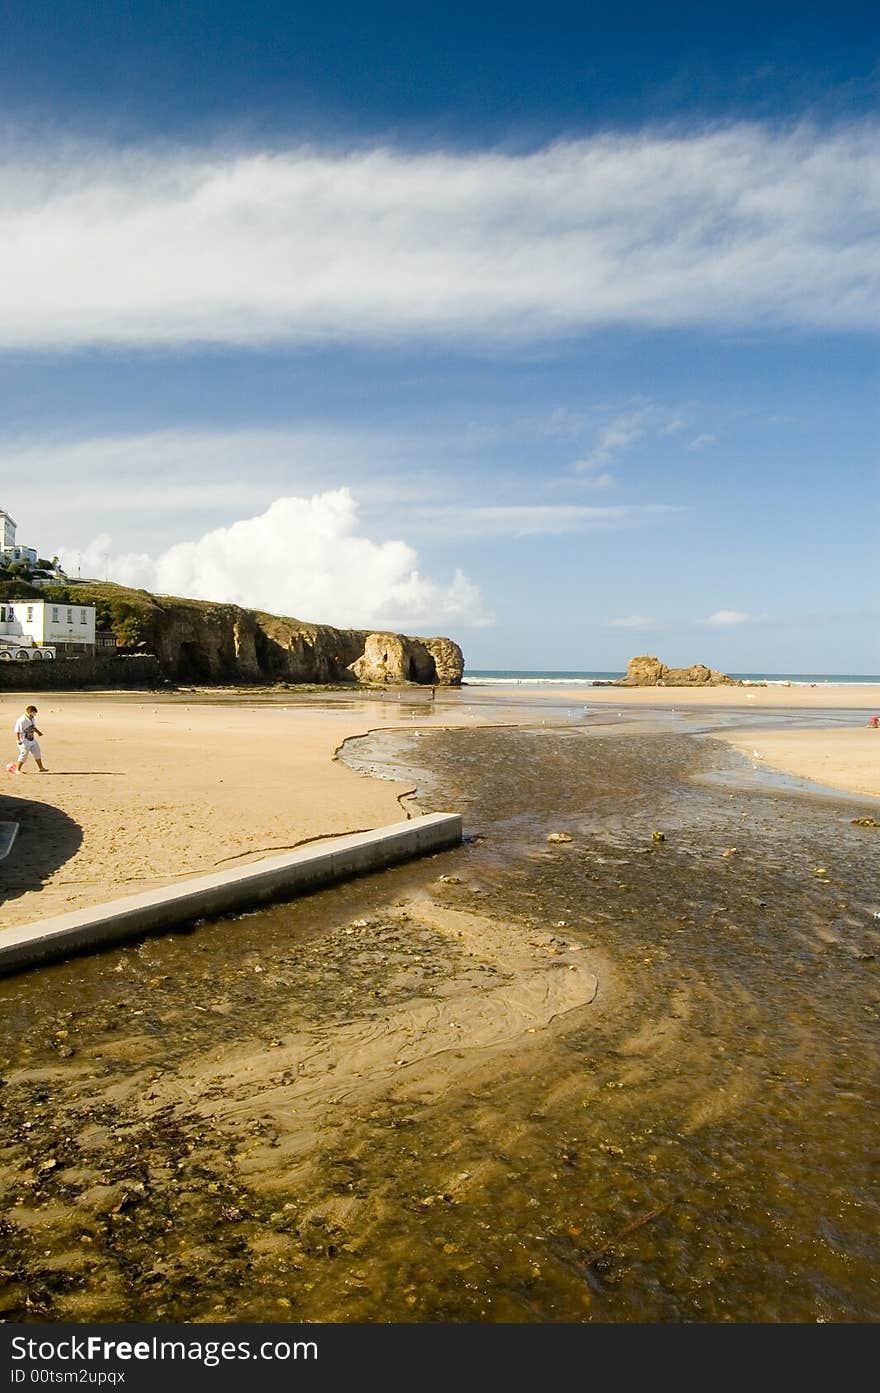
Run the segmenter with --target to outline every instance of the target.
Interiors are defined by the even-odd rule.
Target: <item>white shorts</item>
[[[41,750],[38,741],[35,739],[28,740],[20,739],[18,743],[19,753],[19,759],[22,765],[30,754],[37,761],[41,761]]]

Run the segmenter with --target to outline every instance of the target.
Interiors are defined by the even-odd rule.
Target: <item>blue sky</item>
[[[878,22],[867,5],[689,6],[599,6],[549,4],[538,15],[498,6],[215,4],[1,5],[0,246],[0,503],[17,517],[20,542],[63,555],[70,570],[332,622],[456,636],[471,667],[617,668],[637,651],[737,670],[878,672],[878,417]]]

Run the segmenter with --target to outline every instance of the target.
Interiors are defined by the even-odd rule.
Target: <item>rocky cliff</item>
[[[460,647],[449,638],[412,637],[399,634],[340,629],[226,604],[155,596],[108,583],[83,581],[69,587],[73,595],[98,605],[98,627],[112,627],[122,649],[156,655],[164,675],[176,681],[198,682],[385,683],[415,682],[433,685],[459,685],[465,665]]]
[[[625,677],[613,685],[624,686],[698,686],[743,685],[738,680],[700,664],[685,668],[670,668],[652,656],[637,656],[630,659]]]

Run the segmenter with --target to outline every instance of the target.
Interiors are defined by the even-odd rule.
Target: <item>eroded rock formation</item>
[[[165,676],[179,682],[247,682],[336,683],[343,682],[392,683],[413,682],[434,685],[459,685],[465,665],[460,647],[449,638],[411,637],[399,634],[338,629],[232,605],[155,596],[106,583],[82,582],[75,590],[105,607],[114,617],[111,621],[126,650],[155,654]]]
[[[738,680],[700,664],[695,664],[687,668],[670,668],[654,656],[637,656],[630,659],[625,677],[616,686],[700,686],[743,685]]]
[[[460,684],[463,665],[461,651],[457,644],[446,638],[412,638],[390,633],[374,633],[367,635],[362,655],[350,665],[350,670],[360,682],[372,683],[402,680],[399,674],[404,673],[404,680],[422,683],[456,685]]]

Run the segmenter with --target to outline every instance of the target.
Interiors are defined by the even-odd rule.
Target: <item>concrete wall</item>
[[[11,972],[44,961],[140,936],[193,920],[304,893],[333,882],[380,869],[411,858],[460,845],[462,836],[462,820],[459,814],[434,813],[366,832],[331,839],[244,866],[43,920],[0,933],[0,972]]]

